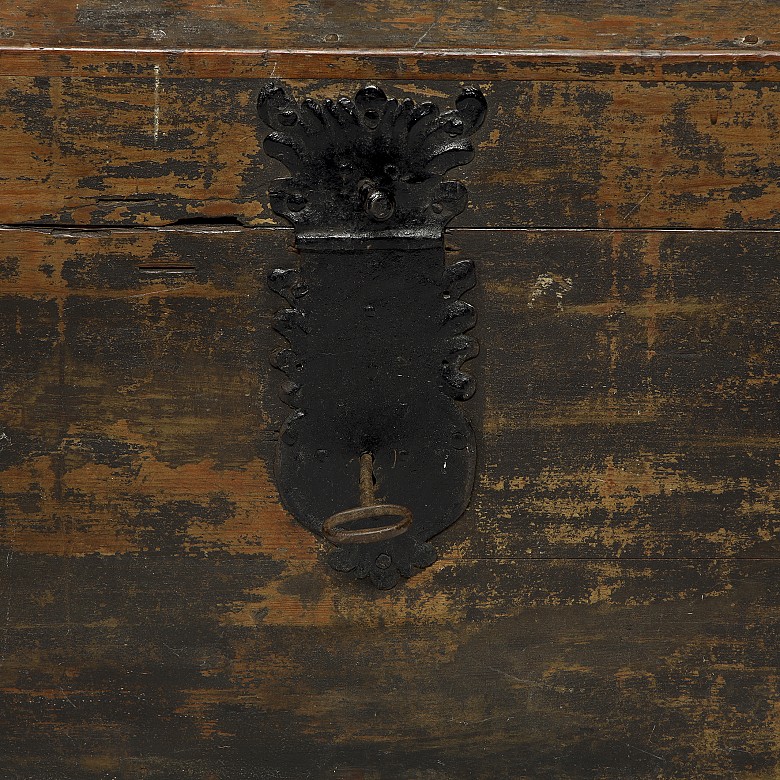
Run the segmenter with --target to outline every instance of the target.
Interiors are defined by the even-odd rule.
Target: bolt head
[[[366,198],[365,208],[366,212],[374,219],[378,221],[385,221],[392,217],[395,210],[395,205],[391,196],[387,193],[380,191],[374,191]]]

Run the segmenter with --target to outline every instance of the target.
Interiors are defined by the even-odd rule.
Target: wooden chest
[[[0,11],[0,764],[1,780],[460,780],[736,780],[780,777],[779,497],[780,9],[773,0],[542,0],[297,1],[289,0],[14,0]],[[468,205],[434,236],[448,265],[473,262],[477,280],[458,312],[475,312],[479,355],[465,364],[474,384],[448,407],[469,423],[475,439],[442,447],[467,459],[455,483],[405,482],[428,492],[424,510],[468,499],[464,515],[428,541],[415,566],[387,581],[381,556],[372,570],[333,571],[330,542],[303,526],[281,493],[319,496],[329,485],[274,466],[291,409],[277,395],[284,378],[267,359],[283,342],[271,325],[282,300],[268,287],[268,273],[302,263],[303,233],[271,209],[285,171],[256,106],[276,94],[281,132],[313,100],[321,113],[326,99],[379,100],[448,118],[452,137],[435,154],[463,153],[456,103],[463,89],[487,108],[473,125],[474,159],[450,173],[468,190]],[[337,406],[372,366],[364,362],[351,374],[340,362],[347,342],[359,349],[363,332],[346,319],[351,297],[362,294],[351,249],[298,292],[318,299],[336,332],[317,348],[337,370],[320,388]],[[428,468],[427,449],[449,436],[434,413],[420,417],[411,451]],[[386,316],[373,350],[393,341],[420,312],[402,290],[397,317]],[[331,191],[333,171],[304,196],[284,195],[291,219]],[[325,240],[354,240],[355,223],[344,228],[324,205]],[[422,381],[423,404],[439,396]]]

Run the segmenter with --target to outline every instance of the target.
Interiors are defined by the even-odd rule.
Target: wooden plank
[[[462,227],[603,227],[770,228],[779,226],[778,168],[774,153],[780,106],[778,83],[690,84],[651,82],[483,82],[491,111],[477,138],[478,154],[471,166],[452,174],[468,184],[472,205],[452,224]],[[189,219],[226,219],[249,225],[279,224],[268,205],[267,186],[286,171],[262,152],[264,132],[255,116],[254,101],[262,80],[108,79],[7,77],[0,81],[4,111],[0,117],[0,142],[4,163],[0,171],[0,221],[13,224],[32,222],[85,225],[161,225]],[[450,104],[460,90],[460,83],[438,82],[435,88],[405,81],[382,84],[389,94]],[[287,85],[294,96],[319,98],[355,93],[360,82],[294,81]]]
[[[474,258],[482,281],[470,298],[478,308],[482,353],[469,369],[478,377],[478,393],[469,408],[480,438],[478,481],[467,516],[436,541],[442,560],[562,558],[777,558],[780,423],[777,404],[780,280],[776,261],[779,232],[681,231],[456,231],[447,235],[451,259]],[[265,287],[266,272],[295,264],[291,231],[225,227],[208,230],[165,229],[68,231],[2,230],[2,340],[4,447],[2,543],[18,553],[82,556],[98,553],[260,554],[276,561],[316,561],[325,548],[290,520],[278,503],[271,475],[276,433],[289,411],[275,396],[282,378],[269,368],[266,356],[281,343],[269,323],[280,302]]]
[[[474,3],[467,0],[421,0],[412,6],[405,0],[387,0],[379,5],[370,1],[302,3],[291,0],[274,0],[248,5],[242,0],[223,0],[217,3],[165,0],[153,4],[140,0],[19,0],[2,11],[2,35],[5,43],[20,46],[161,48],[257,48],[288,49],[327,48],[372,49],[376,48],[481,50],[528,49],[660,49],[664,50],[774,48],[780,40],[780,27],[776,4],[770,0],[699,0],[593,0],[587,4],[558,0],[504,0],[500,3]]]
[[[568,555],[688,555],[699,556],[776,554],[779,431],[777,391],[780,362],[777,309],[780,281],[776,258],[778,234],[715,232],[455,231],[447,238],[456,258],[470,256],[479,264],[483,286],[478,327],[485,352],[477,370],[485,403],[482,490],[474,496],[480,531],[474,535],[458,527],[471,552],[487,555],[557,556],[562,541]]]
[[[0,752],[6,776],[55,780],[198,778],[384,778],[444,780],[553,777],[568,780],[635,778],[710,780],[770,780],[779,769],[778,586],[777,562],[506,562],[476,561],[438,566],[393,592],[368,592],[322,567],[267,561],[263,557],[150,554],[72,559],[17,554],[3,559],[3,664],[0,670]]]
[[[371,50],[359,49],[192,49],[144,49],[80,47],[0,46],[0,76],[68,76],[124,78],[280,78],[291,79],[332,78],[367,80],[423,79],[428,82],[464,79],[490,81],[518,80],[543,81],[549,80],[590,81],[774,82],[780,79],[780,52],[750,45],[715,50],[521,49],[517,50],[449,49],[424,50],[392,49]]]

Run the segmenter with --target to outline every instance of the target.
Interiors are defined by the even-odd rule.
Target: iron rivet
[[[452,444],[454,448],[460,450],[465,449],[468,443],[468,438],[464,432],[460,431],[456,431],[453,435],[452,440]]]
[[[306,197],[298,193],[290,195],[287,199],[287,204],[291,211],[297,212],[302,210],[305,206],[307,202]]]
[[[370,129],[374,129],[378,126],[380,119],[380,115],[375,109],[370,109],[365,112],[364,117],[364,124]]]
[[[392,198],[386,193],[379,191],[373,191],[366,199],[365,209],[370,216],[379,221],[385,221],[393,215],[395,208]]]
[[[376,559],[375,563],[378,568],[383,569],[387,569],[390,565],[392,561],[389,555],[382,553]]]

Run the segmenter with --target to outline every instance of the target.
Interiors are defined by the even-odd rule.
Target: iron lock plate
[[[468,137],[481,126],[488,106],[479,89],[465,88],[451,110],[441,112],[434,104],[390,99],[376,86],[363,87],[353,99],[295,102],[276,84],[269,84],[258,95],[258,116],[274,131],[263,141],[266,153],[287,165],[292,177],[275,181],[270,193],[273,210],[295,225],[299,267],[271,271],[268,284],[288,303],[275,317],[275,327],[289,343],[271,361],[287,376],[281,397],[295,410],[280,429],[275,479],[283,503],[300,524],[337,545],[329,557],[330,565],[387,589],[437,558],[429,540],[454,522],[467,506],[474,478],[476,450],[474,433],[459,403],[474,394],[475,380],[462,370],[462,364],[477,354],[477,342],[466,333],[476,324],[475,308],[459,298],[475,283],[475,265],[470,259],[447,265],[443,237],[444,225],[467,205],[465,186],[442,177],[450,168],[467,163],[475,153]]]

